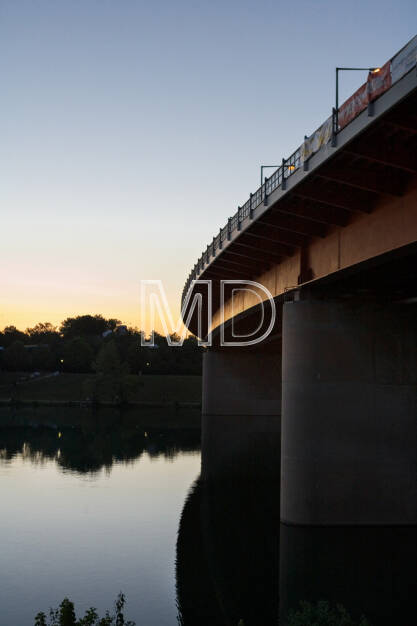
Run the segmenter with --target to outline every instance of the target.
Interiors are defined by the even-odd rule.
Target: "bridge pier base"
[[[394,525],[417,524],[417,313],[415,305],[390,305],[305,300],[285,304],[283,314],[283,365],[281,499],[281,520],[285,523],[301,525]]]
[[[281,363],[281,345],[255,349],[241,347],[206,350],[203,359],[202,461],[202,479],[226,476],[251,474],[273,479],[279,477],[280,465]]]

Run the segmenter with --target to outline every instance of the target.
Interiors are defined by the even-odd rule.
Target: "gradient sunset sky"
[[[185,1],[97,0],[0,0],[0,208],[1,212],[0,329],[11,323],[22,329],[44,320],[57,323],[69,315],[101,313],[135,326],[139,324],[139,279],[162,279],[174,314],[179,316],[180,294],[190,269],[213,236],[259,184],[260,164],[279,163],[329,116],[334,100],[334,69],[336,65],[380,66],[416,34],[417,6],[415,0],[361,2],[238,0]],[[341,76],[341,101],[363,82],[367,73],[354,73]]]

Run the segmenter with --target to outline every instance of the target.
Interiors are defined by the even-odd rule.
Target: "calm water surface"
[[[32,625],[37,612],[59,604],[64,596],[69,596],[81,611],[92,605],[102,612],[111,607],[118,591],[123,589],[128,601],[126,613],[139,624],[161,626],[177,624],[175,568],[177,534],[181,513],[187,493],[200,471],[199,432],[185,430],[165,431],[161,429],[145,431],[131,423],[115,429],[113,423],[101,424],[86,422],[83,427],[58,424],[51,420],[41,423],[34,417],[0,429],[0,490],[1,498],[0,533],[0,624],[6,626]]]
[[[70,596],[80,613],[93,604],[103,614],[121,589],[128,596],[127,616],[141,626],[269,626],[287,623],[288,611],[299,607],[301,601],[342,604],[357,622],[364,613],[372,626],[410,625],[415,623],[417,544],[415,527],[292,527],[279,524],[280,434],[265,422],[263,430],[249,416],[212,419],[204,427],[201,468],[199,416],[118,414],[109,412],[79,414],[70,409],[49,416],[37,411],[0,416],[0,626],[32,626],[34,615]]]

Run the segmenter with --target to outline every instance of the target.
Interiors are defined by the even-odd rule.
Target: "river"
[[[199,416],[188,414],[141,414],[124,412],[29,409],[0,413],[0,626],[33,626],[35,613],[57,606],[66,595],[74,602],[79,615],[92,605],[102,614],[111,607],[119,590],[127,596],[126,616],[140,626],[269,626],[287,623],[288,612],[307,600],[313,607],[322,599],[332,607],[342,603],[357,625],[363,613],[372,626],[391,626],[395,623],[412,624],[414,619],[417,556],[415,528],[371,527],[302,528],[279,524],[279,443],[250,428],[250,436],[245,437],[246,418],[227,432],[223,423],[216,437],[203,439],[203,478],[201,472]]]

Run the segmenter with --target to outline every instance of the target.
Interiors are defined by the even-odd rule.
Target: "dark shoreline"
[[[128,401],[123,403],[119,403],[111,401],[100,401],[94,402],[70,400],[39,400],[31,399],[15,400],[11,398],[0,398],[0,406],[5,406],[18,408],[23,406],[38,407],[36,406],[56,407],[97,408],[102,408],[107,407],[124,409],[125,408],[190,408],[201,409],[201,402],[167,401]]]

